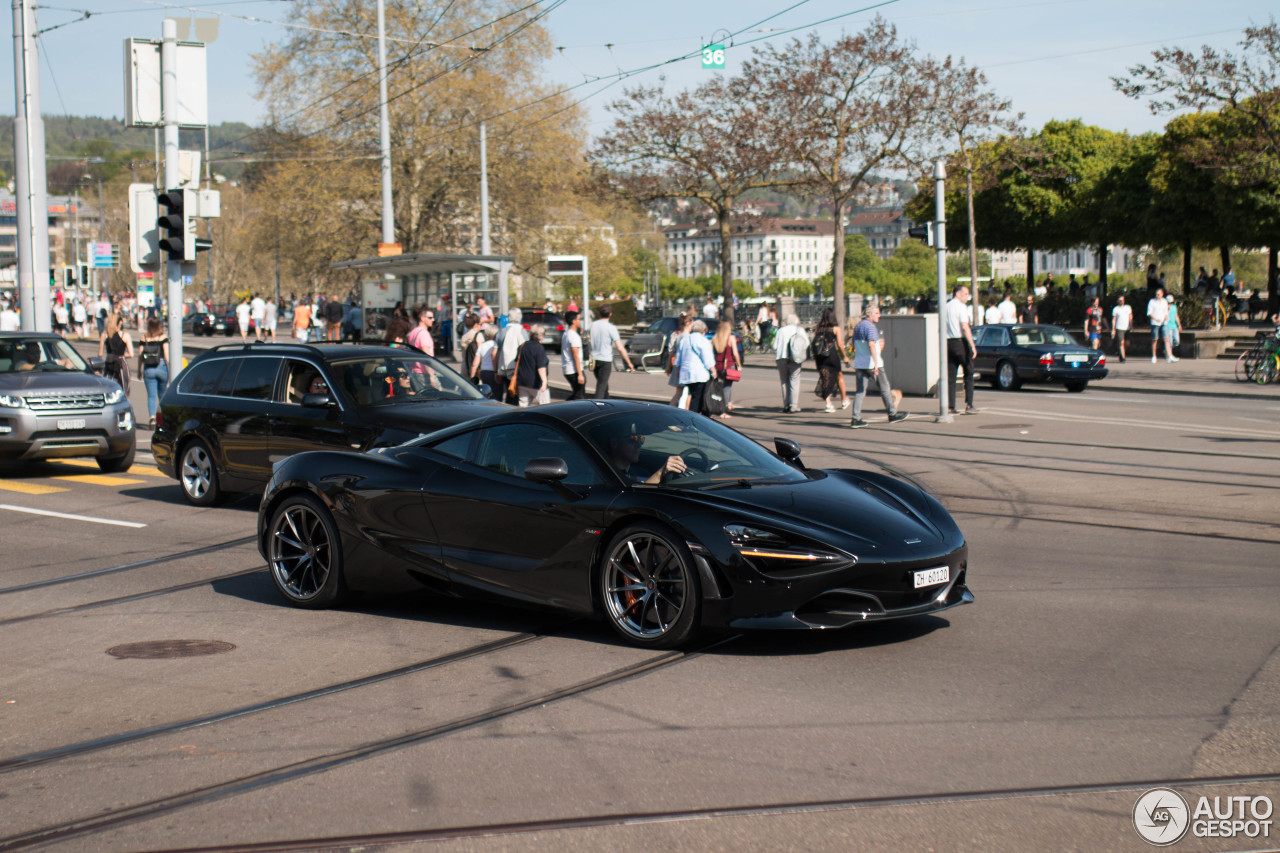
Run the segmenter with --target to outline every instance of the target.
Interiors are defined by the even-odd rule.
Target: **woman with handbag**
[[[682,340],[688,333],[693,318],[688,314],[680,314],[678,320],[677,329],[670,335],[667,344],[668,360],[666,371],[669,376],[668,385],[674,389],[670,405],[688,409],[687,390],[680,384],[679,371],[676,366],[676,357]]]
[[[106,326],[100,338],[98,356],[105,359],[104,376],[117,382],[128,395],[129,390],[129,376],[128,361],[133,355],[132,340],[120,314],[113,312],[107,319]]]
[[[733,408],[732,397],[732,384],[741,378],[738,343],[733,331],[733,323],[722,319],[712,340],[712,347],[715,354],[715,377],[723,383],[723,395],[725,411],[717,416],[722,419],[728,419]]]
[[[149,418],[148,429],[154,430],[158,400],[164,393],[169,377],[169,340],[159,319],[152,317],[147,321],[146,330],[141,339],[140,366],[139,374],[146,388]]]

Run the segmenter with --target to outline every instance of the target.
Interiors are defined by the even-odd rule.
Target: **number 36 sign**
[[[725,51],[723,43],[707,45],[702,48],[702,68],[707,69],[724,69],[725,65]]]

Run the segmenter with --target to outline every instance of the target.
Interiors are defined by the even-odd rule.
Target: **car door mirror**
[[[538,483],[557,483],[568,476],[567,465],[563,459],[556,457],[531,459],[525,466],[524,477],[529,480]]]
[[[795,441],[791,439],[782,437],[775,437],[775,447],[777,455],[785,461],[792,463],[797,463],[801,454],[801,449],[799,444]]]
[[[492,398],[493,394],[493,390],[491,386],[486,383],[482,383],[477,387],[481,394],[488,398]]]
[[[324,408],[332,405],[334,401],[330,395],[326,393],[308,393],[303,395],[302,404],[304,407],[317,408]]]
[[[105,359],[98,356],[91,356],[86,359],[90,372],[98,374],[102,374],[105,367]]]

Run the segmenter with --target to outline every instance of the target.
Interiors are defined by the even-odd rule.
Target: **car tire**
[[[1076,393],[1083,392],[1089,384],[1087,380],[1085,381],[1074,381],[1063,383],[1068,392]]]
[[[661,649],[678,647],[692,640],[700,627],[701,595],[699,579],[692,556],[684,542],[669,529],[653,523],[641,522],[627,527],[616,534],[609,543],[597,574],[598,588],[603,611],[612,628],[630,644],[646,648]]]
[[[99,457],[96,461],[101,471],[105,473],[118,473],[126,471],[134,464],[136,452],[136,445],[129,448],[124,454],[108,457]]]
[[[216,505],[223,497],[214,458],[208,446],[202,439],[196,438],[188,442],[182,449],[177,470],[178,478],[185,499],[193,505],[202,507]]]
[[[273,512],[268,530],[266,547],[270,574],[277,589],[290,605],[307,609],[320,609],[338,604],[348,596],[343,576],[341,542],[331,512],[315,498],[302,492],[286,497]]]
[[[1011,361],[1004,360],[997,363],[995,376],[997,388],[1007,391],[1016,391],[1021,385],[1021,380],[1018,378],[1015,366]]]

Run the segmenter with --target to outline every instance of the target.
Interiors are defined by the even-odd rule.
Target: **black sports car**
[[[930,613],[973,601],[966,586],[967,546],[961,533],[940,502],[908,483],[868,471],[805,469],[795,442],[778,437],[776,455],[717,421],[668,406],[610,400],[567,402],[486,417],[400,445],[358,455],[325,451],[304,453],[277,463],[259,509],[258,544],[278,589],[291,605],[314,608],[337,604],[350,590],[404,584],[451,594],[483,594],[603,616],[626,641],[645,647],[672,647],[688,642],[701,626],[815,629]]]
[[[1018,325],[988,324],[975,331],[976,358],[974,364],[975,371],[996,387],[1005,390],[1016,390],[1023,382],[1055,382],[1063,384],[1069,392],[1082,392],[1090,381],[1103,379],[1107,375],[1106,358],[1102,352],[1080,345],[1065,329],[1050,325]]]

